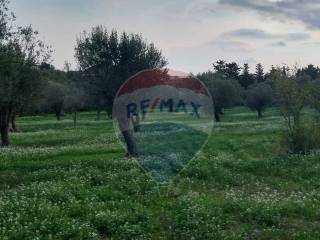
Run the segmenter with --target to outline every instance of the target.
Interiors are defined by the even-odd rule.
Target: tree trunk
[[[220,110],[219,109],[215,109],[214,114],[215,120],[216,122],[220,122]]]
[[[5,147],[8,146],[9,146],[9,131],[10,113],[10,112],[12,112],[7,109],[4,108],[0,110],[0,126],[1,142],[1,146]]]
[[[10,120],[11,120],[11,128],[13,132],[18,132],[18,130],[16,124],[16,114],[13,113]]]
[[[131,156],[136,156],[138,155],[137,148],[135,142],[133,138],[133,135],[131,131],[129,130],[127,130],[122,132],[124,139],[126,143],[127,149],[128,154]]]
[[[112,119],[112,106],[111,108],[109,107],[106,108],[107,119]]]
[[[262,117],[262,112],[259,108],[257,111],[258,111],[258,118],[261,119]]]
[[[57,121],[60,121],[61,117],[61,112],[59,111],[57,111],[56,114]]]
[[[3,126],[0,128],[1,134],[1,144],[4,148],[5,147],[9,146],[9,129],[8,124],[7,126]]]

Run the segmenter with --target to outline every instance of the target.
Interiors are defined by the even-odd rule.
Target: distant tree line
[[[279,107],[286,124],[283,136],[283,143],[288,151],[292,153],[306,153],[316,149],[320,149],[320,68],[311,64],[305,67],[299,68],[296,67],[290,68],[286,66],[272,66],[270,70],[265,72],[261,63],[257,64],[253,73],[250,73],[248,63],[241,67],[235,62],[230,63],[220,60],[213,64],[213,69],[207,72],[198,74],[198,78],[202,80],[207,86],[213,98],[215,119],[218,123],[226,108],[237,106],[246,106],[257,112],[258,119],[262,118],[263,113],[267,107]],[[303,114],[303,110],[310,111],[306,118]]]
[[[203,73],[198,74],[197,77],[205,83],[212,94],[215,105],[215,120],[219,122],[224,109],[229,107],[242,105],[247,106],[251,109],[256,111],[259,118],[261,118],[264,110],[268,107],[277,105],[275,93],[275,80],[280,77],[287,77],[304,78],[308,81],[320,81],[320,68],[311,64],[306,67],[290,69],[289,67],[285,66],[281,67],[277,66],[277,67],[272,66],[266,73],[261,63],[256,64],[254,73],[249,72],[249,64],[245,64],[241,68],[237,63],[233,62],[230,63],[220,60],[213,64],[213,69]]]

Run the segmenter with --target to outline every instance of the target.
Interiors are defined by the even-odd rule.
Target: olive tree
[[[1,144],[3,146],[9,146],[9,138],[8,133],[10,120],[13,114],[16,114],[18,110],[25,107],[29,104],[38,99],[42,83],[37,65],[47,60],[50,54],[50,50],[37,38],[38,32],[33,30],[32,26],[22,27],[16,26],[14,15],[9,12],[8,5],[9,1],[5,0],[0,0],[0,122]]]
[[[50,81],[49,80],[45,93],[45,105],[47,110],[54,113],[58,121],[60,121],[63,110],[65,105],[66,95],[66,87],[64,84],[56,82]]]
[[[204,82],[208,89],[211,94],[214,104],[214,114],[216,122],[220,122],[220,116],[223,112],[224,108],[232,106],[241,101],[241,87],[237,81],[232,79],[227,79],[221,78],[219,73],[214,73],[210,71],[205,73],[200,74],[197,76],[200,80]]]
[[[270,85],[269,85],[265,83],[259,83],[248,89],[246,96],[246,100],[245,102],[248,107],[253,110],[257,111],[258,115],[258,118],[262,118],[262,112],[269,106],[270,106],[273,100],[273,91]]]
[[[318,115],[320,114],[320,80],[314,80],[316,81],[312,81],[310,85],[310,102],[312,107],[317,111]]]
[[[288,152],[293,153],[305,153],[309,152],[312,147],[313,149],[312,136],[313,133],[309,125],[302,121],[302,112],[308,101],[310,94],[310,87],[308,82],[303,81],[299,81],[295,76],[291,76],[279,75],[275,82],[277,101],[278,104],[286,125],[286,130],[283,136],[284,144]]]
[[[141,70],[159,68],[164,67],[167,63],[166,59],[163,57],[162,52],[155,47],[153,43],[147,43],[140,35],[134,34],[129,34],[124,32],[120,34],[114,30],[110,32],[102,26],[97,26],[92,29],[90,33],[84,32],[78,37],[75,52],[75,56],[78,62],[80,69],[84,74],[84,84],[90,93],[91,103],[96,109],[99,117],[101,110],[106,110],[110,115],[112,111],[111,107],[117,91],[124,81]]]
[[[70,112],[72,113],[73,117],[74,126],[76,126],[77,122],[77,112],[85,105],[86,95],[84,91],[73,83],[69,83],[67,87],[65,99],[65,109]]]

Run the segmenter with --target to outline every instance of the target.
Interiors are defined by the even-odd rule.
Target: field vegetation
[[[242,108],[233,108],[226,111],[222,118],[222,122],[215,124],[213,133],[201,154],[189,164],[171,184],[159,184],[143,171],[136,161],[124,157],[125,152],[115,134],[111,120],[96,121],[94,112],[80,112],[78,125],[74,128],[72,115],[65,115],[61,121],[56,121],[54,114],[19,118],[17,123],[21,132],[12,134],[12,147],[2,149],[0,153],[0,239],[319,239],[320,195],[319,187],[320,167],[319,157],[315,154],[303,155],[282,155],[279,145],[281,138],[280,129],[285,126],[278,110],[274,109],[267,110],[263,119],[258,119],[255,113]]]

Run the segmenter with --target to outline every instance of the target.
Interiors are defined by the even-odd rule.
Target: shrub
[[[309,110],[307,113],[307,117],[302,120],[302,114],[305,107],[310,106],[317,110],[316,105],[317,98],[314,97],[314,88],[309,80],[305,78],[301,78],[282,76],[275,80],[278,103],[286,125],[286,129],[283,133],[282,140],[282,145],[286,150],[287,152],[292,153],[306,154],[318,149],[320,149],[320,126],[318,118],[313,116]]]
[[[284,147],[290,153],[299,153],[306,154],[311,152],[312,151],[319,150],[320,148],[320,125],[309,120],[304,123],[297,126],[292,130],[287,129],[283,132],[282,137],[282,147]]]

